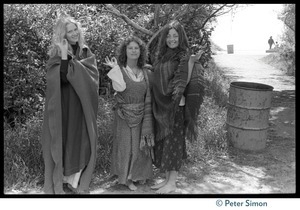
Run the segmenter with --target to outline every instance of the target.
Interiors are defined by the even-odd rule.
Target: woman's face
[[[72,44],[76,44],[77,41],[78,43],[79,37],[79,33],[78,29],[76,25],[72,23],[68,23],[70,24],[67,24],[66,29],[67,27],[66,36],[66,37],[69,43]]]
[[[126,50],[127,59],[138,59],[140,55],[140,48],[138,44],[135,42],[133,41],[131,42],[127,45]]]
[[[166,39],[166,43],[168,47],[172,49],[178,47],[179,43],[179,36],[176,30],[172,28],[173,29],[170,29]]]

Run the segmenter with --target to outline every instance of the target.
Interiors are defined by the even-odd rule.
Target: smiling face
[[[179,37],[178,33],[175,29],[171,28],[173,29],[170,29],[166,39],[166,43],[168,47],[172,49],[178,47],[179,43]]]
[[[72,23],[68,23],[70,24],[67,24],[66,29],[67,27],[66,36],[66,37],[69,43],[72,44],[76,44],[74,43],[78,42],[79,38],[79,33],[78,29],[76,25]]]
[[[138,44],[135,42],[133,41],[131,42],[127,45],[126,50],[127,59],[131,59],[135,60],[139,58],[140,54],[140,48]]]

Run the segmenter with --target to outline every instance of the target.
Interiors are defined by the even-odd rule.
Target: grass
[[[20,191],[24,194],[32,189],[42,190],[44,175],[44,166],[40,141],[43,115],[42,113],[37,113],[37,116],[28,120],[25,125],[18,124],[14,131],[4,124],[4,192],[15,191]],[[203,102],[198,119],[199,125],[199,135],[197,141],[191,143],[187,142],[187,150],[190,162],[196,163],[200,161],[205,161],[216,156],[226,154],[228,147],[225,129],[226,113],[226,105],[228,97],[228,91],[229,83],[223,75],[218,67],[212,62],[205,75],[207,86],[206,91],[206,95]],[[94,173],[101,176],[108,175],[110,166],[110,156],[112,149],[112,138],[111,129],[113,117],[112,107],[114,102],[110,97],[99,97],[98,115],[97,118],[98,140],[97,145],[97,162]]]
[[[279,49],[278,52],[272,53],[262,58],[261,60],[266,63],[276,68],[281,70],[290,76],[295,76],[295,52],[291,50],[283,49]]]
[[[223,74],[221,70],[216,66],[214,62],[210,62],[209,69],[205,72],[206,86],[206,94],[203,103],[200,108],[200,113],[198,117],[198,136],[197,141],[193,142],[194,143],[187,142],[187,150],[189,157],[189,161],[193,162],[204,161],[219,155],[223,155],[227,154],[228,148],[228,144],[226,134],[226,115],[227,111],[226,107],[228,99],[229,81]]]
[[[5,191],[7,190],[16,189],[24,191],[28,188],[34,188],[38,185],[43,181],[43,174],[44,168],[42,155],[42,151],[40,141],[42,120],[42,114],[27,121],[25,125],[17,124],[14,131],[9,129],[5,123],[4,126],[4,187]]]

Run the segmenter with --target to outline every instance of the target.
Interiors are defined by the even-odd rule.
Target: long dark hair
[[[127,38],[126,38],[119,46],[117,50],[117,56],[118,64],[121,66],[126,67],[127,63],[127,58],[126,49],[128,45],[132,42],[136,42],[138,45],[140,49],[140,55],[138,59],[137,66],[141,69],[143,68],[146,62],[147,56],[147,52],[145,43],[139,38],[135,36],[131,36]]]
[[[179,44],[176,51],[188,51],[189,46],[188,45],[188,39],[184,29],[182,25],[176,20],[175,20],[166,25],[165,28],[161,31],[156,55],[156,59],[154,60],[159,60],[163,58],[163,57],[166,53],[168,49],[168,47],[166,43],[166,39],[170,30],[174,28],[177,32],[179,36]]]

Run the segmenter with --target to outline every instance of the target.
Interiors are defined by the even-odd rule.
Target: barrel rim
[[[261,91],[271,91],[275,88],[271,86],[266,84],[253,82],[237,81],[235,81],[230,83],[230,87],[234,87],[236,88],[248,90]],[[251,85],[255,86],[254,85],[263,87],[262,89],[254,88],[255,87],[240,86],[243,85]]]

